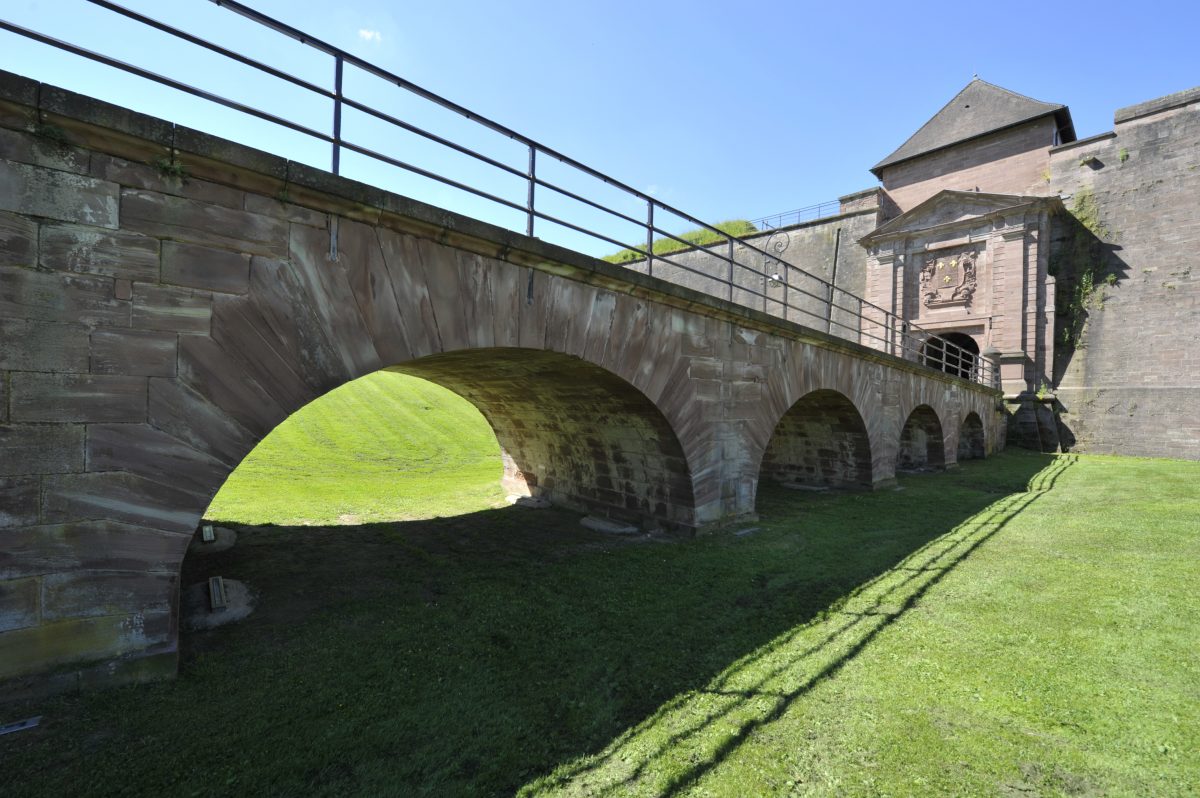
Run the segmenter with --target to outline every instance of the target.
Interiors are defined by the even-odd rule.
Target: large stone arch
[[[946,448],[943,427],[937,413],[927,404],[922,404],[914,408],[908,416],[901,430],[896,465],[897,471],[932,469],[943,468],[946,464]]]
[[[465,350],[422,358],[389,369],[425,379],[454,391],[475,405],[489,422],[501,446],[504,486],[511,494],[540,496],[558,504],[649,525],[690,528],[694,526],[692,485],[683,449],[665,417],[642,393],[617,376],[580,358],[542,350],[510,348]]]
[[[959,430],[957,448],[957,461],[985,458],[987,452],[985,428],[981,419],[976,412],[970,411],[962,419]]]
[[[763,456],[760,477],[787,484],[842,487],[868,487],[872,485],[872,461],[869,434],[861,414],[848,398],[835,390],[817,389],[800,398],[780,419]]]

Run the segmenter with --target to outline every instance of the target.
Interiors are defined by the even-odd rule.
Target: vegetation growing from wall
[[[652,250],[655,255],[667,254],[687,249],[696,246],[704,246],[727,241],[725,237],[707,229],[699,229],[684,233],[678,237],[689,243],[686,244],[671,238],[659,238],[653,242]],[[730,220],[713,225],[719,230],[734,238],[743,238],[760,232],[757,227],[747,220]],[[645,256],[639,252],[631,249],[625,249],[601,259],[611,263],[620,264],[644,260]]]
[[[1076,193],[1069,209],[1065,232],[1050,260],[1049,271],[1056,281],[1056,323],[1060,342],[1073,350],[1079,346],[1089,309],[1097,308],[1097,286],[1104,279],[1105,265],[1105,241],[1112,237],[1112,232],[1101,222],[1097,201],[1091,188],[1083,187]]]

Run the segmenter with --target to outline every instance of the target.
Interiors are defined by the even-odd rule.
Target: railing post
[[[646,247],[647,257],[647,272],[648,276],[653,276],[653,246],[654,224],[654,205],[653,200],[647,199],[647,205],[648,209],[647,214]]]
[[[727,281],[729,292],[729,301],[733,303],[734,293],[734,269],[735,245],[732,237],[727,237],[728,251],[728,258]]]
[[[534,236],[535,215],[534,211],[535,203],[536,173],[536,148],[530,144],[529,149],[528,170],[527,174],[528,184],[526,209],[527,211],[527,225],[526,234],[530,237]]]
[[[344,65],[342,56],[338,53],[335,57],[334,105],[333,118],[332,171],[334,175],[340,174],[340,148],[341,144],[343,71]]]

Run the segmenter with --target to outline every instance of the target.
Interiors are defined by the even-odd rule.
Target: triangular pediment
[[[885,223],[859,241],[865,245],[885,239],[958,223],[969,224],[982,217],[1036,203],[1043,203],[1057,199],[1049,197],[997,194],[946,189],[909,210]]]

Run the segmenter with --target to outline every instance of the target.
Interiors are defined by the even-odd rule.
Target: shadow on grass
[[[600,755],[585,758],[527,786],[520,795],[550,795],[565,792],[593,795],[673,795],[684,792],[734,752],[750,734],[777,719],[798,699],[843,668],[876,637],[915,606],[936,585],[961,562],[1049,490],[1076,458],[1067,456],[1040,471],[1028,482],[1027,491],[999,499],[949,532],[926,543],[888,571],[862,585],[817,615],[813,622],[796,627],[728,668],[706,687],[678,697],[617,739]]]
[[[608,795],[682,791],[733,752],[746,734],[769,722],[822,679],[836,672],[953,567],[1050,486],[1069,460],[1016,452],[949,473],[901,478],[902,492],[807,494],[763,488],[758,531],[683,541],[605,537],[581,528],[572,512],[504,509],[435,520],[341,528],[242,528],[236,548],[184,562],[184,585],[215,575],[246,581],[259,595],[255,615],[235,626],[185,636],[182,675],[173,683],[60,698],[29,709],[46,717],[43,731],[0,747],[7,769],[31,795],[98,794],[510,795],[585,792]]]

